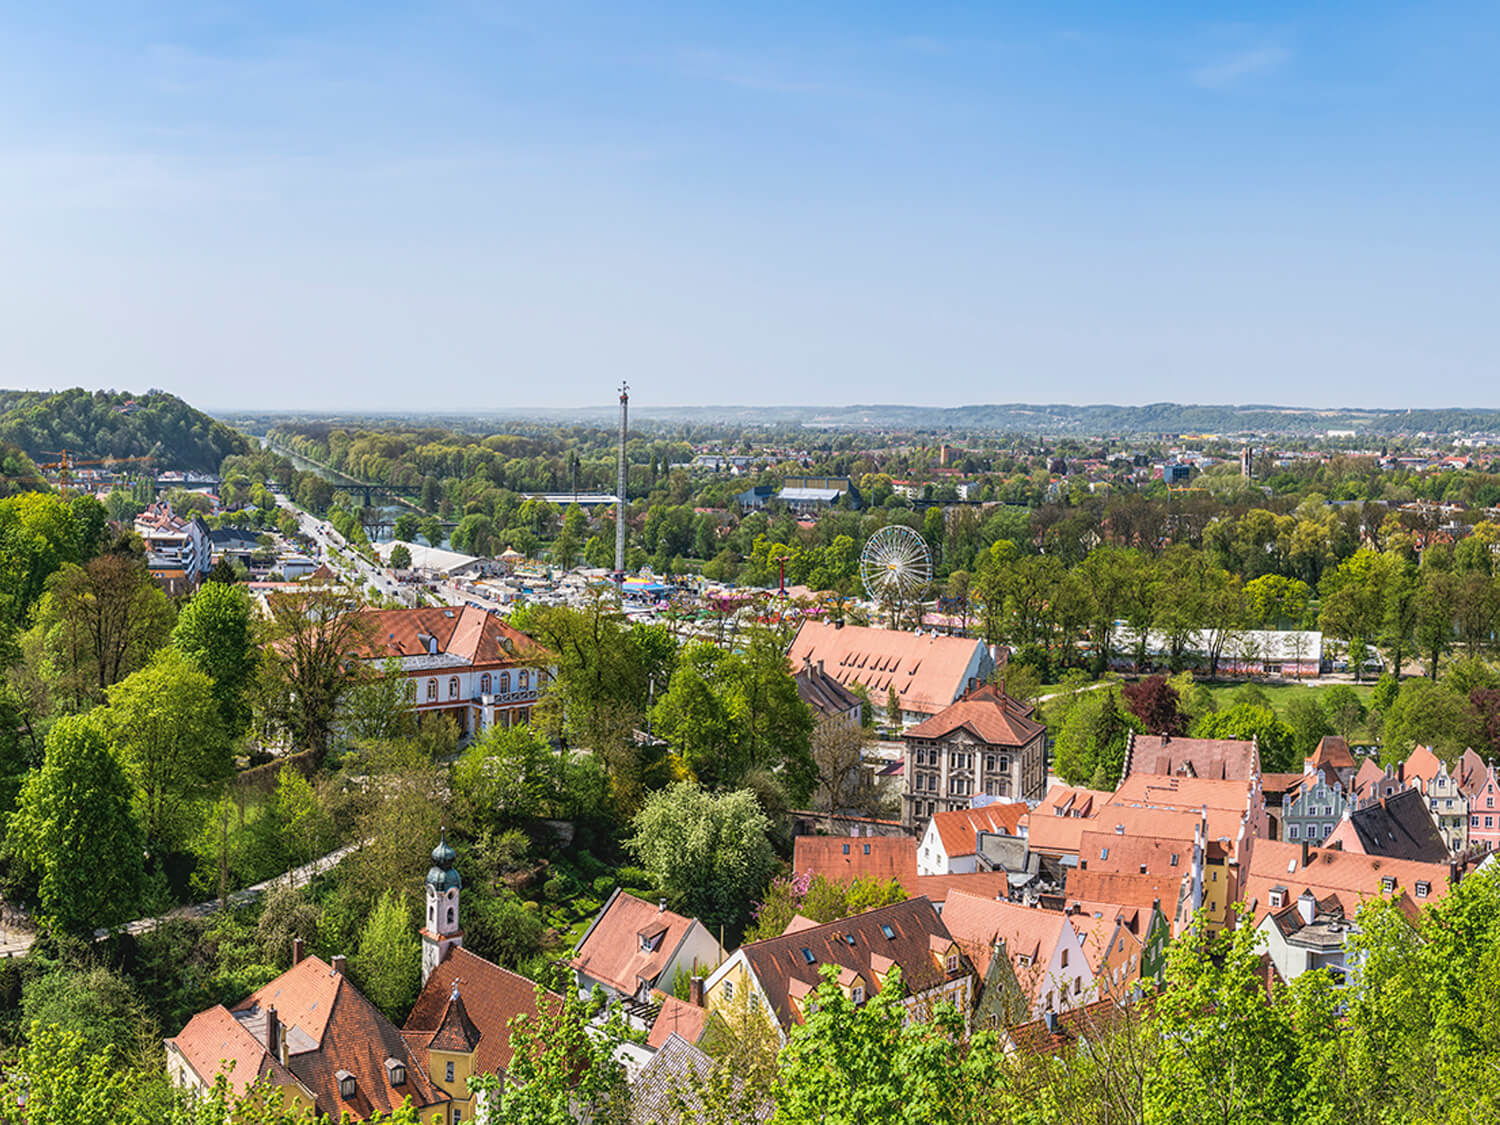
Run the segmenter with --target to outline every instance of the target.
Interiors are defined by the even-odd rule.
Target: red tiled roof
[[[448,1102],[447,1095],[432,1083],[421,1060],[412,1053],[400,1032],[341,974],[317,957],[308,957],[235,1006],[233,1012],[253,1030],[258,1025],[264,1034],[267,1008],[274,1007],[288,1034],[290,1071],[314,1095],[318,1111],[336,1119],[342,1112],[359,1121],[377,1114],[391,1115],[408,1096],[417,1108]],[[400,1087],[390,1085],[385,1059],[394,1058],[402,1062],[407,1078]],[[337,1075],[342,1070],[357,1079],[354,1098],[343,1099]],[[292,1035],[294,1027],[305,1039]]]
[[[1127,777],[1138,773],[1171,775],[1176,774],[1198,778],[1245,780],[1259,772],[1260,762],[1254,742],[1241,740],[1203,739],[1149,735],[1131,735],[1131,744],[1126,753],[1125,772]]]
[[[920,898],[904,901],[835,922],[747,944],[740,948],[779,1023],[785,1027],[803,1018],[793,1001],[821,983],[820,967],[830,963],[863,975],[868,995],[880,991],[875,958],[883,958],[900,968],[904,985],[909,993],[921,993],[949,979],[932,952],[934,939],[945,945],[952,939],[939,914],[928,900]]]
[[[1352,770],[1356,768],[1356,763],[1347,743],[1341,736],[1327,735],[1320,739],[1313,753],[1307,760],[1314,771],[1321,768],[1331,776],[1337,771],[1343,769]]]
[[[1371,785],[1378,784],[1384,776],[1384,772],[1373,758],[1367,758],[1360,766],[1352,785],[1352,792],[1357,795],[1363,795]]]
[[[975,640],[848,625],[841,627],[809,620],[801,625],[787,655],[795,668],[807,661],[822,662],[827,673],[846,686],[853,682],[865,684],[877,706],[883,706],[887,692],[894,687],[904,710],[934,715],[955,700],[967,686],[965,678],[982,644]]]
[[[1147,918],[1155,902],[1159,902],[1165,915],[1169,918],[1173,915],[1182,890],[1183,876],[1160,875],[1098,871],[1090,870],[1071,870],[1066,875],[1065,902],[1109,903],[1139,909]]]
[[[498,665],[522,663],[539,657],[544,653],[539,645],[492,614],[472,606],[458,607],[427,607],[407,609],[365,610],[362,615],[362,641],[356,655],[372,660],[427,654],[430,650],[428,639],[435,639],[437,651],[473,665]]]
[[[909,890],[913,897],[924,897],[936,904],[943,903],[956,891],[984,898],[1007,898],[1009,894],[1008,874],[1003,871],[991,871],[940,875],[917,876]]]
[[[1428,747],[1419,745],[1415,748],[1404,764],[1403,777],[1409,784],[1415,778],[1429,783],[1443,767],[1441,759]]]
[[[517,1014],[536,1015],[537,985],[460,947],[453,947],[432,973],[419,994],[402,1031],[408,1042],[425,1050],[433,1041],[449,1021],[453,986],[459,984],[465,1016],[478,1038],[473,1062],[477,1074],[501,1074],[509,1067],[512,1055],[509,1024]],[[560,1004],[563,999],[550,991],[543,992],[547,1001]]]
[[[965,729],[989,746],[1020,749],[1030,743],[1044,731],[1045,727],[1033,718],[1035,709],[1006,696],[994,685],[982,684],[928,719],[905,731],[903,738],[940,739],[959,729]]]
[[[1309,848],[1307,864],[1303,865],[1300,845],[1281,841],[1258,841],[1253,850],[1240,897],[1252,906],[1256,922],[1269,910],[1269,890],[1279,886],[1288,889],[1288,901],[1295,900],[1304,889],[1311,890],[1320,903],[1331,896],[1337,899],[1347,916],[1351,918],[1362,901],[1381,895],[1384,878],[1395,878],[1398,896],[1406,907],[1413,907],[1416,882],[1430,884],[1424,901],[1432,903],[1447,893],[1450,868],[1445,864],[1400,860],[1326,848]]]
[[[203,1083],[210,1085],[221,1070],[226,1076],[232,1093],[241,1094],[263,1076],[278,1085],[296,1082],[293,1077],[253,1034],[221,1004],[195,1014],[178,1035],[167,1041],[176,1047]]]
[[[1119,835],[1111,831],[1097,831],[1084,832],[1081,838],[1079,854],[1080,866],[1091,870],[1179,877],[1191,867],[1193,833],[1182,836],[1161,836]]]
[[[1111,999],[1104,999],[1076,1008],[1065,1009],[1055,1017],[1055,1029],[1050,1029],[1045,1018],[1031,1021],[1011,1027],[1005,1034],[1014,1048],[1040,1055],[1052,1055],[1083,1040],[1100,1040],[1111,1029],[1128,1018],[1128,1010]]]
[[[955,892],[944,905],[943,920],[950,933],[969,957],[982,981],[988,972],[997,939],[1004,941],[1008,957],[1018,969],[1017,976],[1022,988],[1032,996],[1041,985],[1043,973],[1068,923],[1066,916],[1059,911],[1043,910],[1006,901],[997,901]],[[1016,958],[1028,958],[1028,966],[1020,966]],[[1037,970],[1029,974],[1021,969]]]
[[[672,996],[664,996],[661,1001],[662,1006],[659,1014],[653,1023],[646,1044],[653,1049],[660,1049],[671,1035],[675,1034],[690,1044],[696,1044],[702,1036],[707,1014],[705,1009]]]
[[[690,919],[617,890],[585,934],[569,964],[575,970],[628,996],[637,993],[642,981],[653,985],[693,923]],[[643,949],[643,939],[648,937],[650,949]]]
[[[952,810],[934,814],[932,821],[938,832],[944,848],[949,857],[972,855],[976,853],[978,833],[983,832],[1013,836],[1019,835],[1019,825],[1022,818],[1028,816],[1029,808],[1025,802],[991,804],[980,808]]]
[[[857,878],[871,878],[884,881],[896,879],[910,889],[917,872],[917,840],[906,836],[837,837],[802,835],[794,839],[793,871],[800,873],[810,872],[843,884]]]

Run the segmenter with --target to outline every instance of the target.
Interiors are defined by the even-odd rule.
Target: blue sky
[[[208,407],[487,409],[608,402],[623,377],[640,403],[1274,402],[1301,405],[1500,405],[1493,377],[1500,354],[1500,8],[1493,3],[817,3],[341,2],[51,3],[3,5],[0,57],[0,386],[163,386]]]

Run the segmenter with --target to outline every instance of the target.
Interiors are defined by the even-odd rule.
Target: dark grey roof
[[[794,678],[798,695],[809,708],[821,715],[841,715],[849,713],[862,702],[857,696],[835,678],[825,672],[820,663],[805,665],[794,674]]]
[[[711,1057],[673,1032],[639,1073],[632,1085],[632,1120],[640,1125],[674,1125],[683,1120],[683,1109],[691,1111],[690,1119],[697,1120],[703,1109],[697,1090],[712,1072],[714,1064]],[[767,1100],[756,1105],[747,1121],[759,1123],[769,1120],[775,1104]]]
[[[1406,789],[1357,809],[1351,815],[1352,824],[1364,851],[1369,855],[1440,864],[1449,858],[1449,850],[1426,807],[1426,799],[1420,790]]]

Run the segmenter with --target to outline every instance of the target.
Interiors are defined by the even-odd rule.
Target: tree
[[[1246,583],[1243,590],[1247,615],[1251,624],[1259,628],[1300,628],[1305,620],[1312,591],[1303,581],[1278,574],[1264,574]]]
[[[1322,738],[1334,732],[1320,701],[1311,696],[1296,696],[1288,702],[1285,709],[1285,721],[1292,733],[1292,761],[1311,755]]]
[[[413,737],[417,732],[418,722],[414,695],[410,689],[412,682],[405,674],[399,658],[392,657],[383,662],[378,673],[361,678],[349,690],[341,710],[347,733],[356,744]]]
[[[818,773],[819,783],[813,801],[815,807],[829,813],[853,812],[858,815],[874,815],[878,802],[871,776],[864,766],[864,756],[867,740],[864,728],[842,715],[828,715],[819,719],[811,737],[811,754]]]
[[[752,793],[743,790],[715,796],[690,783],[680,782],[651,795],[633,821],[634,836],[628,843],[656,884],[687,913],[702,919],[711,928],[738,925],[747,916],[749,903],[759,896],[775,867],[775,858],[767,834],[771,824]]]
[[[369,642],[372,623],[364,614],[359,596],[328,585],[278,596],[270,600],[270,647],[275,656],[262,664],[260,704],[266,726],[286,733],[297,748],[326,755],[344,703],[352,689],[372,674],[364,662],[355,658]]]
[[[1243,740],[1257,740],[1262,769],[1269,772],[1287,772],[1296,766],[1293,730],[1269,707],[1246,703],[1239,703],[1222,711],[1202,716],[1194,726],[1192,733],[1197,738]]]
[[[1158,674],[1122,687],[1122,695],[1132,714],[1142,722],[1147,731],[1177,736],[1186,734],[1187,720],[1180,710],[1178,693],[1163,676]]]
[[[1064,720],[1054,748],[1057,774],[1070,784],[1087,785],[1102,789],[1112,789],[1118,784],[1122,770],[1126,738],[1131,729],[1145,734],[1144,724],[1132,714],[1119,707],[1114,688],[1105,688],[1079,694]]]
[[[888,726],[898,731],[902,728],[902,709],[899,695],[895,687],[891,686],[888,692],[885,707],[885,715]]]
[[[213,695],[226,732],[231,738],[243,731],[249,718],[248,696],[259,662],[259,651],[253,634],[251,605],[245,590],[237,585],[205,583],[181,611],[172,635],[173,645],[213,680]]]
[[[233,762],[214,698],[213,681],[174,647],[161,650],[146,667],[107,689],[109,705],[101,715],[110,743],[140,791],[143,827],[152,852],[182,847],[195,831],[194,806],[211,798],[233,772]]]
[[[44,640],[50,666],[56,671],[57,694],[68,700],[72,710],[81,710],[102,700],[106,689],[148,662],[152,653],[166,642],[174,621],[172,607],[139,558],[129,554],[109,553],[89,561],[85,566],[66,565],[53,575],[38,609],[36,628]]]
[[[407,570],[411,568],[412,558],[409,548],[403,544],[398,543],[391,549],[388,560],[389,568],[396,570]]]
[[[357,951],[351,962],[351,976],[364,995],[394,1023],[399,1025],[408,1013],[420,987],[421,952],[406,897],[388,889],[379,899],[364,926]]]
[[[1364,720],[1366,715],[1366,707],[1355,690],[1347,684],[1335,684],[1323,690],[1320,700],[1323,712],[1334,731],[1347,741]]]
[[[393,538],[406,544],[414,542],[420,533],[419,517],[415,513],[408,511],[404,511],[397,515],[393,525]]]
[[[594,1004],[581,998],[569,980],[558,997],[537,985],[535,1015],[523,1012],[512,1019],[509,1040],[513,1054],[503,1082],[493,1074],[471,1080],[470,1089],[489,1099],[494,1120],[521,1125],[571,1125],[580,1120],[603,1125],[623,1125],[630,1120],[629,1094],[626,1073],[615,1053],[629,1034],[617,1010],[602,1021],[594,1020]]]
[[[108,746],[103,723],[94,715],[61,717],[48,732],[44,765],[26,779],[7,836],[6,849],[10,856],[39,874],[38,898],[42,911],[64,930],[87,934],[100,925],[111,925],[136,915],[144,885],[144,837],[132,808],[132,786]]]
[[[1451,766],[1464,749],[1465,699],[1444,683],[1415,677],[1404,681],[1397,696],[1384,717],[1383,744],[1390,754],[1404,757],[1417,745],[1427,745]]]

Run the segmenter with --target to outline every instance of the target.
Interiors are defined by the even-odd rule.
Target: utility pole
[[[627,467],[626,450],[628,419],[629,384],[622,382],[619,393],[619,443],[615,564],[615,581],[622,587],[625,569]]]

